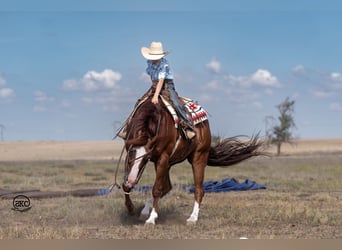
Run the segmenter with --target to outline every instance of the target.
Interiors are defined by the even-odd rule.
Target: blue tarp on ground
[[[265,185],[256,183],[255,181],[248,179],[241,183],[239,183],[236,179],[232,178],[226,178],[219,181],[208,181],[203,183],[204,190],[206,193],[213,192],[217,192],[238,191],[255,190],[260,189],[265,189],[268,187]],[[189,192],[193,193],[194,191],[194,187],[192,186],[189,190]]]
[[[208,181],[203,183],[204,190],[206,193],[215,192],[239,191],[256,190],[261,189],[265,189],[268,187],[265,185],[256,183],[255,181],[248,179],[243,182],[239,183],[236,179],[232,178],[225,178],[220,181]],[[148,191],[152,189],[154,187],[151,185],[148,185],[144,186],[138,186],[134,187],[133,191]],[[98,190],[97,195],[105,195],[111,192],[111,190],[105,189],[102,189]],[[188,191],[191,193],[195,192],[194,191],[194,186],[188,187],[189,186],[185,186],[181,188],[185,190],[183,191]]]

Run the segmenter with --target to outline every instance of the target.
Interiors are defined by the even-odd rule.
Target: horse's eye
[[[128,152],[128,156],[131,158],[132,157],[134,157],[135,151],[136,150],[132,150]]]

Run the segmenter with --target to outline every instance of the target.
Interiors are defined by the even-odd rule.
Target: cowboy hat
[[[163,47],[161,42],[152,42],[149,48],[145,47],[143,47],[141,48],[141,52],[144,57],[149,60],[158,60],[167,55],[171,52],[169,51],[163,51]]]

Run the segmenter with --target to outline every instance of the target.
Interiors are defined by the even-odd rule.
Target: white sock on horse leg
[[[158,215],[155,209],[153,207],[152,210],[150,214],[150,216],[145,222],[145,223],[150,224],[155,224],[155,221],[158,217]]]
[[[187,220],[188,223],[193,223],[197,222],[198,218],[199,210],[199,203],[196,201],[195,201],[192,213],[188,219]]]

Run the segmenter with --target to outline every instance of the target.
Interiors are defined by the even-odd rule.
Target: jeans
[[[193,126],[191,121],[189,121],[184,105],[180,102],[179,97],[175,89],[173,81],[168,83],[165,83],[168,91],[170,95],[170,98],[172,102],[174,107],[176,110],[177,114],[181,117],[188,127],[192,128],[192,126]]]

